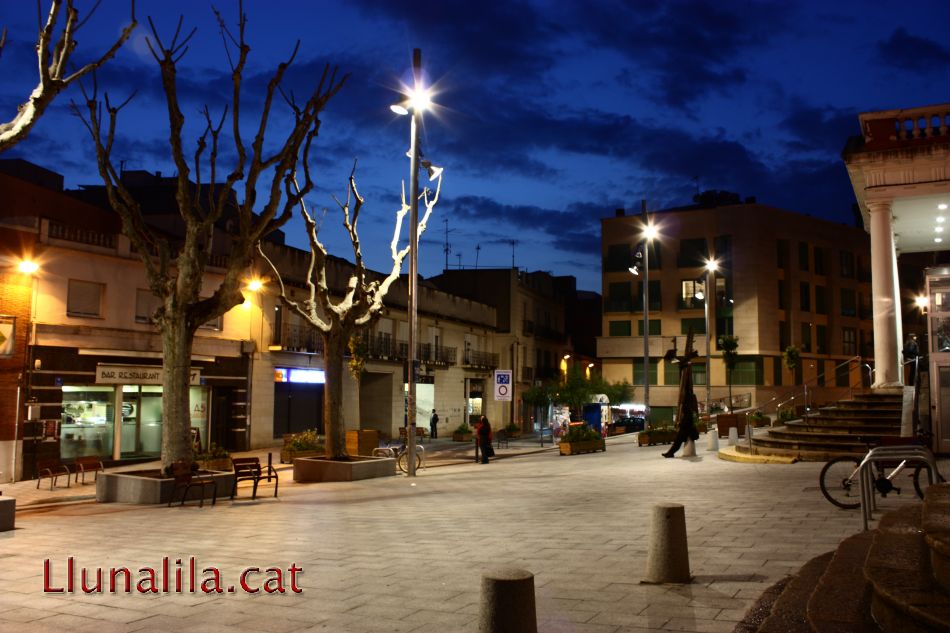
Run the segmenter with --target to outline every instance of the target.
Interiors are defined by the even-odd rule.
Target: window
[[[642,357],[637,359],[633,359],[633,385],[644,385],[643,365],[643,361]],[[657,375],[658,363],[652,359],[649,365],[649,384],[653,385],[657,385]]]
[[[608,328],[609,336],[631,336],[631,323],[628,319],[624,321],[609,321]]]
[[[815,286],[815,314],[827,314],[827,289],[823,286]]]
[[[815,346],[815,351],[819,354],[829,354],[828,345],[827,327],[824,325],[816,325]]]
[[[664,385],[679,385],[681,365],[675,362],[663,360],[664,368]]]
[[[844,363],[838,365],[835,369],[835,387],[850,387],[850,371],[851,363]]]
[[[657,336],[661,334],[661,320],[657,319],[650,319],[649,324],[649,336]],[[643,319],[637,320],[638,330],[638,335],[643,337]]]
[[[783,310],[787,309],[787,292],[786,283],[780,279],[778,282],[778,308]]]
[[[704,364],[693,363],[691,366],[693,384],[697,386],[705,386],[707,383],[707,375],[705,362]]]
[[[800,327],[801,339],[801,351],[807,353],[812,351],[811,323],[801,323]]]
[[[716,348],[717,350],[721,349],[718,340],[718,336],[725,335],[734,335],[734,330],[733,317],[718,317],[716,320],[716,329],[715,331],[717,335],[716,344]]]
[[[685,335],[688,334],[691,328],[694,335],[702,334],[706,334],[705,319],[703,318],[686,318],[681,320],[681,334]]]
[[[70,279],[68,283],[67,302],[67,315],[81,317],[100,317],[102,296],[105,288],[104,284]]]
[[[782,357],[777,357],[773,359],[773,384],[776,386],[782,386],[783,361]]]
[[[855,258],[853,253],[848,251],[840,251],[840,274],[842,278],[855,278]]]
[[[852,327],[844,327],[842,330],[842,354],[853,356],[857,355],[857,338],[856,329]]]
[[[681,280],[681,291],[678,302],[678,309],[702,309],[705,305],[705,301],[696,297],[696,293],[705,293],[705,283],[704,279]]]
[[[810,296],[810,284],[807,282],[800,282],[800,310],[808,313],[811,309]]]
[[[629,312],[633,310],[633,304],[631,294],[631,282],[611,282],[608,287],[608,295],[605,307],[605,312]]]
[[[731,235],[721,235],[714,238],[714,248],[715,256],[721,268],[731,269],[732,251],[732,240]]]
[[[199,329],[205,329],[219,331],[223,329],[223,316],[219,316],[206,322],[199,326]],[[201,297],[202,300],[207,297]],[[315,335],[314,332],[311,336]]]
[[[662,301],[661,300],[661,286],[659,280],[651,280],[649,283],[649,309],[657,311],[661,310]],[[633,304],[633,311],[642,311],[643,301],[643,282],[638,282],[638,294]]]
[[[271,345],[280,345],[283,328],[283,309],[281,303],[275,305],[274,319],[272,325]],[[391,339],[392,323],[391,319],[380,319],[377,329],[377,333],[388,332]],[[385,329],[383,324],[388,322],[388,329]]]
[[[788,264],[789,254],[789,246],[787,240],[778,240],[776,243],[777,265],[778,269],[786,269]]]
[[[161,300],[157,297],[148,289],[136,289],[135,322],[150,324],[152,317],[161,304]]]
[[[651,271],[661,269],[662,265],[662,251],[661,246],[658,240],[654,240],[649,243],[649,267]]]
[[[807,242],[800,242],[798,250],[799,252],[799,266],[800,270],[805,271],[809,271],[809,248]]]
[[[814,272],[818,275],[827,275],[825,261],[826,253],[826,249],[818,247],[814,247]]]
[[[790,337],[790,329],[788,321],[779,321],[779,348],[782,352],[791,344]]]
[[[694,239],[684,239],[680,240],[680,249],[677,260],[678,267],[699,267],[704,266],[709,257],[705,238],[696,238]]]
[[[740,355],[735,367],[731,373],[731,381],[733,385],[763,385],[763,365],[761,357],[741,357]]]
[[[840,292],[841,302],[841,316],[856,316],[857,312],[856,298],[855,289],[842,288]]]
[[[608,272],[622,272],[627,270],[632,265],[631,252],[631,247],[627,244],[616,244],[609,245],[605,263],[605,270]]]

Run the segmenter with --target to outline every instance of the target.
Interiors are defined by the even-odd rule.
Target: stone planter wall
[[[396,469],[396,462],[395,458],[379,457],[358,457],[353,456],[350,461],[336,461],[327,459],[323,457],[296,458],[293,463],[293,478],[295,482],[306,483],[341,481],[351,481],[370,478],[394,476]]]
[[[285,447],[280,450],[280,463],[293,463],[294,459],[300,458],[321,456],[325,454],[325,451],[321,449],[305,450],[295,450]]]
[[[472,441],[473,437],[473,433],[461,433],[453,432],[452,437],[453,441],[460,442],[468,442]]]
[[[140,504],[160,504],[169,502],[174,486],[174,478],[158,478],[119,472],[99,472],[96,484],[96,501],[104,503],[114,502]],[[215,484],[217,498],[226,498],[230,496],[234,478],[233,472],[212,472]],[[192,487],[187,498],[197,500],[203,491],[206,499],[212,499],[212,491],[204,487]]]
[[[675,440],[676,434],[676,430],[653,430],[649,431],[640,432],[638,436],[638,445],[642,446],[662,444],[670,444]]]
[[[559,445],[560,455],[570,455],[600,451],[605,451],[606,447],[605,440],[601,439],[597,440],[590,440],[578,442],[561,442]]]

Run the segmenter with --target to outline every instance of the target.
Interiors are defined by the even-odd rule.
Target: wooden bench
[[[430,436],[428,432],[424,427],[418,426],[416,428],[416,436],[420,441],[420,443]],[[407,439],[407,427],[400,427],[399,432],[400,438],[404,443]]]
[[[76,482],[80,483],[80,475],[82,475],[82,484],[85,483],[84,478],[86,473],[94,473],[94,482],[97,480],[98,472],[104,471],[104,466],[99,456],[83,456],[76,458],[73,465],[75,470]]]
[[[275,499],[278,494],[279,482],[277,472],[272,465],[268,464],[266,474],[258,457],[233,457],[232,461],[234,473],[234,480],[231,497],[233,499],[236,493],[238,481],[253,481],[252,500],[256,498],[258,486],[261,479],[269,480],[272,476],[275,482],[274,495]]]
[[[181,506],[187,500],[189,490],[196,486],[199,490],[200,507],[203,507],[203,503],[205,496],[205,488],[210,485],[213,493],[212,501],[212,505],[216,505],[216,492],[217,486],[212,476],[200,475],[192,470],[192,465],[182,460],[173,463],[171,467],[171,473],[175,481],[169,500],[168,505],[170,507],[175,498],[176,491],[182,488]]]
[[[39,489],[40,483],[43,478],[50,478],[50,491],[54,487],[59,476],[65,475],[68,488],[70,484],[71,473],[68,467],[57,458],[51,458],[49,459],[42,459],[37,461],[36,471],[37,477],[37,489]]]

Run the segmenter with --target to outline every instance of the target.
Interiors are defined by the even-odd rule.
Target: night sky
[[[600,290],[600,220],[618,207],[638,209],[643,198],[652,209],[688,204],[697,190],[722,189],[757,198],[759,202],[851,224],[854,198],[840,155],[847,137],[858,133],[859,112],[946,103],[950,52],[945,25],[950,23],[950,2],[930,2],[617,2],[325,1],[246,0],[250,65],[246,80],[246,114],[256,114],[269,72],[302,41],[286,87],[301,99],[329,62],[351,76],[345,88],[329,105],[313,157],[319,189],[308,198],[313,207],[328,208],[322,235],[335,255],[350,257],[332,195],[342,196],[353,159],[360,159],[356,178],[367,201],[360,224],[365,256],[373,268],[385,270],[401,179],[408,179],[408,119],[390,113],[401,83],[409,81],[412,48],[422,48],[424,68],[436,92],[437,111],[426,115],[423,143],[425,157],[446,168],[443,195],[420,249],[420,272],[430,277],[445,266],[444,239],[448,227],[448,267],[511,266],[527,268],[577,276],[579,288]],[[167,147],[167,122],[157,67],[143,41],[151,36],[146,18],[153,15],[161,37],[170,38],[180,13],[198,31],[178,72],[190,142],[198,135],[202,105],[219,114],[231,95],[228,65],[210,3],[140,0],[135,4],[140,24],[132,40],[98,76],[99,87],[117,101],[138,92],[120,116],[116,156],[127,168],[174,173]],[[58,99],[27,140],[2,157],[21,157],[64,174],[68,187],[99,183],[90,139],[68,108],[70,99],[82,99],[75,86]],[[36,11],[32,1],[0,1],[0,24],[8,27],[7,45],[0,59],[0,114],[8,120],[35,84]],[[128,3],[106,0],[80,33],[77,61],[100,54],[128,19]],[[285,226],[289,244],[305,246],[301,222]],[[216,2],[233,28],[236,2]],[[275,111],[275,128],[288,110]],[[79,1],[82,16],[93,3]]]

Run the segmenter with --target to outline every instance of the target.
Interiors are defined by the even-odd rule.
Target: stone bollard
[[[682,457],[696,457],[697,454],[694,440],[690,438],[685,442],[683,450]]]
[[[738,442],[738,430],[736,427],[732,427],[729,429],[728,444],[730,446],[735,446]]]
[[[691,583],[684,505],[674,503],[661,503],[653,506],[652,531],[647,561],[646,576],[642,582],[650,584],[673,583]]]
[[[707,451],[719,451],[719,446],[718,429],[711,429],[707,434]]]
[[[482,574],[481,591],[481,603],[478,633],[537,633],[537,622],[535,605],[534,582],[534,575],[526,570],[510,567],[499,567]]]

